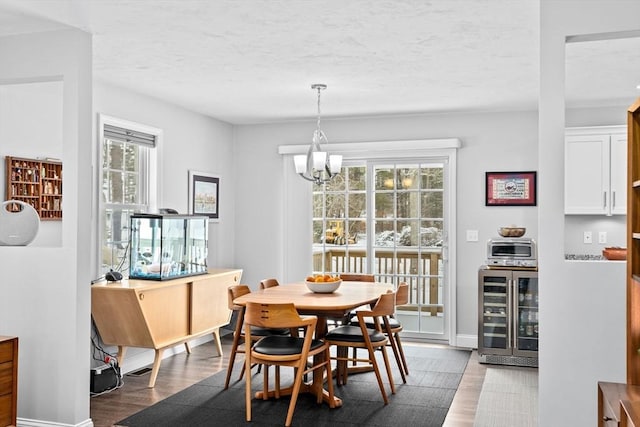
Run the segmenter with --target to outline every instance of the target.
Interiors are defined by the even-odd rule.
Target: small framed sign
[[[220,176],[207,173],[189,170],[189,213],[196,215],[204,215],[209,216],[211,222],[215,222],[219,221],[219,202]]]
[[[485,206],[536,206],[536,191],[537,184],[535,171],[527,171],[525,172],[486,172],[486,191]]]

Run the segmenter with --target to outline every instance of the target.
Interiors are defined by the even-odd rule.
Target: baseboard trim
[[[457,347],[461,347],[473,349],[477,349],[478,338],[477,335],[465,335],[459,334],[457,335],[456,336],[456,341],[455,346]]]
[[[94,427],[94,424],[91,418],[76,424],[60,423],[22,418],[18,417],[16,427]]]

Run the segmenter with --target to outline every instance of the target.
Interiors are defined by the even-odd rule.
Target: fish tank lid
[[[208,216],[204,215],[180,214],[167,214],[145,213],[135,213],[131,215],[131,218],[138,218],[161,219],[165,218],[172,219],[191,219],[195,218],[208,219]]]

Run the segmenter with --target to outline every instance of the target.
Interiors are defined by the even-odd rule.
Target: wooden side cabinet
[[[621,418],[620,427],[640,427],[640,402],[634,402],[626,400],[622,400],[620,404],[621,406]]]
[[[155,350],[154,362],[148,387],[154,387],[162,357],[163,350],[183,343],[189,353],[189,340],[212,333],[216,343],[218,355],[222,357],[222,350],[219,329],[229,323],[231,315],[227,302],[227,290],[229,286],[239,284],[242,273],[240,269],[213,269],[207,274],[184,277],[166,281],[130,280],[123,280],[119,282],[103,282],[92,285],[92,315],[99,333],[105,344],[118,346],[118,360],[121,365],[128,347],[150,348]]]
[[[16,425],[17,413],[17,389],[18,349],[18,337],[0,336],[0,426]]]
[[[640,399],[640,386],[628,385],[629,384],[606,382],[598,382],[598,427],[609,427],[620,426],[623,418],[626,418],[627,425],[635,425],[630,423],[630,412],[625,412],[622,408],[622,402],[638,402]],[[635,423],[640,427],[639,419],[634,418]]]

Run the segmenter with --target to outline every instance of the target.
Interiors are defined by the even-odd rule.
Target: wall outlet
[[[601,244],[606,244],[607,242],[607,232],[605,231],[600,231],[598,234],[598,243]]]
[[[593,239],[592,232],[590,231],[585,231],[583,234],[583,243],[586,244],[591,244],[593,243]]]
[[[466,233],[466,241],[469,242],[477,242],[479,238],[478,235],[478,230],[467,230]]]

